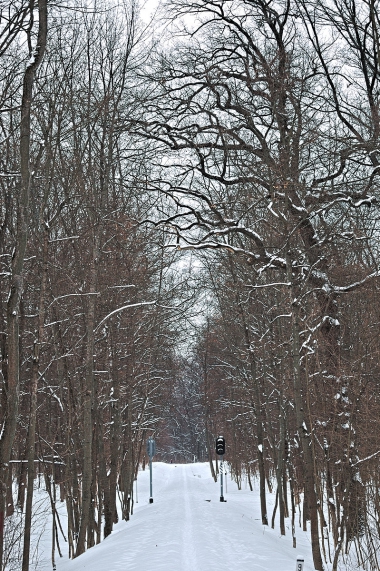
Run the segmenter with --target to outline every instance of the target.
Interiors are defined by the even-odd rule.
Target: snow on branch
[[[250,285],[246,287],[249,287],[251,289],[257,289],[273,287],[278,286],[285,286],[290,287],[292,283],[288,282],[273,282],[273,283],[257,285]]]
[[[375,278],[380,277],[380,271],[377,271],[370,274],[363,279],[357,282],[356,282],[344,287],[338,287],[334,286],[333,289],[335,293],[347,293],[363,285],[368,281]]]
[[[300,331],[300,335],[303,335],[307,333],[310,333],[307,343],[309,342],[310,338],[311,335],[320,329],[323,325],[327,323],[332,327],[339,327],[340,325],[339,321],[336,319],[328,315],[324,315],[321,319],[315,326],[311,327],[307,327],[307,329]]]
[[[362,459],[357,461],[356,463],[352,464],[352,468],[353,467],[357,466],[371,459],[376,457],[380,454],[380,450],[373,454]]]
[[[124,306],[121,307],[111,312],[99,322],[99,324],[95,327],[94,331],[95,331],[107,320],[112,316],[126,309],[137,307],[139,307],[149,305],[153,305],[157,303],[157,299],[153,301],[149,302],[141,302]]]
[[[100,294],[100,292],[88,292],[86,293],[75,293],[67,294],[60,296],[56,297],[50,304],[48,308],[49,309],[53,304],[54,303],[59,300],[62,299],[69,297],[80,297],[84,296],[93,295],[99,296]]]
[[[71,236],[63,237],[50,240],[49,241],[50,244],[56,242],[61,241],[65,241],[70,240],[79,239],[79,236],[77,235],[73,235]]]

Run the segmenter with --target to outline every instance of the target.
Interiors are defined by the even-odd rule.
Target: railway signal
[[[215,445],[216,454],[219,455],[220,459],[220,479],[221,487],[220,500],[221,502],[225,502],[223,492],[223,456],[225,453],[225,440],[223,436],[218,436],[216,439],[216,447]]]

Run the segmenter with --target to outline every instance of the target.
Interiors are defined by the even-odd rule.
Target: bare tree
[[[0,453],[0,479],[1,495],[0,518],[0,560],[2,560],[3,546],[3,528],[6,493],[7,472],[15,433],[18,413],[19,385],[19,315],[23,286],[24,261],[28,238],[29,220],[29,206],[31,177],[30,160],[30,135],[31,111],[35,74],[42,61],[46,45],[47,31],[47,1],[41,0],[38,6],[38,32],[35,46],[32,39],[34,13],[34,2],[29,2],[28,8],[30,23],[27,35],[30,59],[23,77],[23,83],[21,107],[20,138],[20,169],[21,177],[17,210],[17,225],[14,251],[12,257],[10,294],[7,306],[7,364],[4,395],[5,399],[4,406],[6,412],[3,417],[2,435]]]

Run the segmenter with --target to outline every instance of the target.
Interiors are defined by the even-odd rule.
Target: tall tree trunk
[[[306,402],[306,396],[303,389],[302,382],[300,362],[299,315],[299,306],[296,297],[291,270],[291,264],[290,255],[287,254],[287,278],[290,285],[290,295],[292,322],[292,342],[293,364],[293,380],[297,428],[299,436],[301,440],[304,459],[305,496],[309,513],[311,528],[311,539],[314,568],[318,571],[323,571],[323,565],[319,542],[318,509],[314,478],[314,466],[312,454],[311,437],[311,429],[307,429],[305,412]]]
[[[280,404],[279,408],[280,412],[280,431],[278,447],[277,459],[276,474],[278,493],[279,506],[280,524],[280,529],[281,535],[285,535],[285,507],[284,488],[283,484],[284,468],[285,439],[285,433],[284,412],[282,403],[282,399],[280,396]]]
[[[249,346],[249,354],[251,370],[251,379],[253,383],[255,398],[256,428],[256,432],[258,448],[257,453],[258,458],[259,476],[260,502],[262,525],[268,525],[268,520],[266,500],[266,489],[265,485],[266,479],[265,475],[264,452],[264,428],[262,410],[261,393],[256,372],[256,364],[252,348]]]
[[[90,522],[92,491],[92,478],[93,474],[92,459],[93,419],[92,409],[93,405],[94,377],[94,337],[96,298],[97,271],[99,251],[99,241],[98,230],[94,229],[91,265],[90,272],[90,283],[88,301],[86,343],[86,355],[83,412],[83,455],[81,519],[77,547],[75,557],[81,555],[86,550],[86,537]]]
[[[207,419],[206,417],[205,436],[206,446],[209,465],[210,465],[210,470],[213,478],[216,483],[217,481],[217,475],[213,464],[212,453],[213,448],[210,445],[210,436],[207,423]]]
[[[110,407],[111,419],[111,424],[110,429],[111,433],[110,452],[110,461],[108,481],[108,487],[109,491],[107,497],[104,498],[104,513],[105,517],[104,530],[104,536],[107,537],[112,531],[114,522],[117,515],[116,501],[117,487],[117,481],[119,469],[120,438],[121,430],[120,401],[120,384],[121,379],[119,377],[120,373],[117,368],[112,348],[112,336],[110,342],[109,351],[112,356],[112,361],[111,365],[112,371],[112,376],[114,380],[113,397]]]
[[[256,362],[252,340],[250,335],[249,328],[239,294],[236,288],[236,302],[244,333],[245,344],[249,361],[250,375],[250,380],[252,384],[254,397],[254,408],[256,419],[257,455],[258,459],[261,517],[263,525],[268,525],[268,520],[266,500],[266,489],[265,485],[266,479],[265,474],[264,451],[264,426],[262,406],[261,391],[259,380],[257,377]],[[229,255],[229,265],[231,274],[237,289],[238,283],[233,266],[232,257]]]
[[[16,241],[12,261],[10,293],[7,306],[7,369],[5,407],[5,411],[2,430],[2,438],[0,442],[0,556],[1,568],[3,568],[3,527],[6,495],[7,473],[17,423],[19,400],[19,312],[23,286],[24,261],[28,237],[28,227],[30,188],[31,177],[30,170],[30,153],[31,107],[34,81],[36,71],[42,61],[46,46],[47,30],[47,0],[38,0],[38,28],[37,43],[24,74],[21,108],[20,137],[20,163],[21,179],[17,212],[17,220]],[[30,0],[29,7],[31,18],[34,8],[34,0]]]
[[[45,226],[43,244],[43,250],[42,271],[39,302],[38,316],[37,337],[34,343],[34,349],[30,395],[30,413],[28,434],[27,441],[27,458],[28,462],[27,471],[27,487],[25,513],[24,542],[23,548],[22,571],[29,571],[30,544],[32,516],[33,492],[35,469],[35,442],[37,407],[37,396],[39,372],[39,363],[41,344],[43,339],[45,316],[45,303],[47,279],[48,245],[49,230]]]

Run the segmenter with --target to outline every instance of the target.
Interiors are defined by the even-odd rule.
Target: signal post
[[[221,502],[225,502],[223,492],[223,457],[225,453],[225,440],[222,436],[218,436],[216,440],[216,454],[219,455],[220,459],[220,481],[221,485],[220,500]]]

